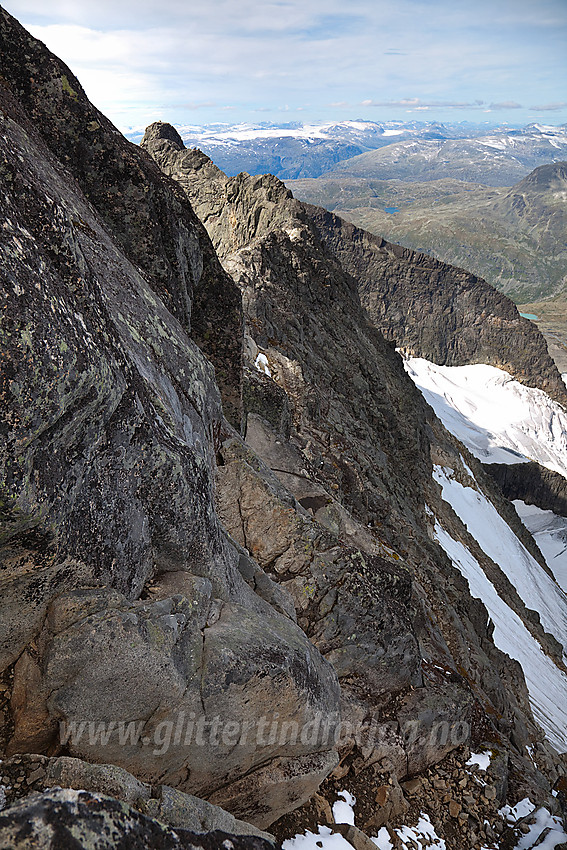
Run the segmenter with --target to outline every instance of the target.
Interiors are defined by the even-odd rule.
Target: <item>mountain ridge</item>
[[[471,455],[442,425],[406,373],[394,346],[369,321],[360,300],[360,279],[342,266],[331,229],[272,176],[227,178],[202,153],[184,150],[168,126],[150,127],[145,145],[169,174],[163,174],[146,152],[128,144],[91,106],[69,70],[0,9],[2,123],[2,334],[0,647],[3,709],[0,721],[2,751],[19,783],[0,819],[0,834],[8,837],[31,812],[40,832],[44,811],[59,824],[63,812],[120,813],[105,846],[117,846],[132,827],[180,843],[163,825],[163,818],[182,830],[195,816],[195,794],[209,801],[214,823],[232,822],[219,806],[262,829],[273,824],[280,838],[321,821],[344,788],[359,798],[359,822],[370,835],[426,807],[450,848],[516,840],[521,826],[507,822],[501,806],[531,796],[538,817],[559,818],[565,742],[546,693],[567,693],[567,677],[559,639],[544,629],[545,618],[530,607],[516,576],[483,550],[453,496],[462,492],[499,516],[538,576],[546,564],[514,510]],[[494,625],[453,551],[491,584],[500,613],[546,672],[539,682],[496,642]],[[391,245],[383,259],[392,273],[418,274],[433,288],[437,266]],[[18,805],[17,799],[42,780],[41,770],[63,777],[77,793],[49,792]],[[89,797],[84,778],[108,783],[122,803]],[[476,782],[469,761],[489,747],[492,754],[482,782]],[[77,734],[81,724],[92,722],[105,737]],[[511,341],[522,328],[512,310]],[[218,849],[221,839],[212,832],[203,842]],[[359,262],[361,245],[352,244],[351,262]],[[490,308],[493,290],[479,282]]]
[[[449,180],[404,184],[394,181],[350,180],[345,182],[323,178],[313,181],[290,181],[289,185],[301,198],[324,206],[372,232],[465,268],[482,277],[519,303],[526,304],[540,299],[560,295],[565,289],[565,165],[560,161],[540,166],[510,188],[477,187]]]

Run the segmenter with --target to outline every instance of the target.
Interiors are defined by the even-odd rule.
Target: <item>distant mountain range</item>
[[[429,181],[446,178],[450,178],[494,186],[509,186],[540,165],[555,161],[567,159],[567,133],[564,128],[545,127],[540,125],[531,125],[520,130],[507,129],[471,138],[421,138],[398,140],[378,150],[371,151],[342,163],[327,172],[336,176]]]
[[[434,122],[375,122],[355,120],[335,123],[245,124],[177,127],[186,147],[197,147],[213,159],[214,163],[230,176],[245,171],[251,174],[271,173],[283,180],[320,176],[331,173],[349,176],[430,180],[448,176],[495,185],[509,185],[524,176],[537,165],[557,159],[567,159],[567,131],[565,127],[557,128],[534,124],[524,128],[497,127],[466,122],[445,125]],[[127,135],[131,141],[140,142],[143,131],[133,131]]]

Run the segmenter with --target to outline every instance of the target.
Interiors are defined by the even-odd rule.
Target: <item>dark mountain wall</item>
[[[332,176],[285,182],[297,197],[313,205],[322,206],[359,227],[385,239],[433,256],[442,261],[468,270],[521,304],[563,295],[567,282],[567,219],[565,162],[555,162],[540,166],[514,186],[497,188],[468,183],[442,176],[431,182],[403,181],[389,178],[381,180],[365,177]]]
[[[482,280],[467,272],[384,240],[367,232],[320,208],[306,205],[309,215],[325,243],[344,268],[358,281],[361,300],[371,321],[384,335],[413,356],[420,356],[442,365],[464,365],[470,363],[487,363],[509,371],[521,383],[544,390],[557,401],[567,405],[567,391],[558,370],[548,352],[544,338],[532,322],[521,317],[511,301]]]
[[[532,462],[520,464],[486,464],[485,468],[498,484],[505,496],[511,500],[519,499],[529,504],[535,505],[543,510],[550,510],[561,516],[567,516],[567,481],[563,476],[536,463]]]

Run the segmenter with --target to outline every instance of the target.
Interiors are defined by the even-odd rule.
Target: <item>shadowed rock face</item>
[[[321,208],[305,205],[310,217],[315,224],[325,244],[358,283],[361,301],[374,325],[389,339],[413,356],[420,356],[442,365],[465,365],[471,363],[488,363],[508,371],[521,383],[542,389],[562,404],[567,404],[567,392],[558,370],[549,354],[542,334],[529,320],[522,318],[511,301],[482,280],[467,272],[384,240],[354,226]]]
[[[519,499],[529,504],[533,504],[544,510],[550,510],[561,516],[567,516],[567,481],[563,476],[536,463],[532,462],[519,464],[486,464],[486,469],[498,484],[507,498],[511,500]]]
[[[0,148],[2,241],[0,245],[1,432],[0,453],[0,667],[12,669],[10,720],[3,729],[10,753],[60,749],[59,722],[143,723],[139,739],[123,742],[115,725],[106,742],[71,736],[66,744],[68,754],[121,765],[150,782],[166,778],[178,788],[210,795],[245,777],[248,785],[230,799],[233,810],[246,809],[263,825],[310,796],[337,761],[332,737],[288,745],[259,743],[252,734],[246,745],[187,742],[159,745],[157,729],[173,728],[181,716],[241,724],[264,717],[268,708],[302,727],[319,716],[338,715],[339,695],[336,675],[295,623],[290,599],[253,563],[249,582],[242,576],[242,554],[219,523],[214,502],[215,455],[227,426],[212,365],[188,334],[191,300],[224,285],[237,310],[219,332],[235,334],[235,350],[241,351],[240,293],[218,263],[209,239],[179,189],[142,152],[128,144],[91,106],[66,68],[0,10],[2,45],[0,100],[3,124]],[[225,377],[239,395],[241,362],[231,359],[237,378]],[[208,290],[207,267],[217,282]]]

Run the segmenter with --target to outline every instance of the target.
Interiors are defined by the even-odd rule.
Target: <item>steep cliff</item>
[[[445,431],[404,370],[401,357],[368,318],[359,296],[359,282],[331,251],[313,214],[271,176],[227,178],[197,151],[185,151],[171,126],[152,126],[143,145],[158,162],[128,143],[95,111],[68,70],[2,10],[2,253],[1,590],[0,612],[5,775],[24,788],[59,774],[80,792],[18,805],[1,822],[7,836],[31,815],[40,833],[45,818],[84,817],[90,804],[119,835],[131,827],[183,847],[184,838],[142,818],[147,810],[165,824],[172,805],[181,830],[195,815],[194,793],[263,829],[278,819],[279,835],[324,815],[340,786],[361,794],[368,831],[405,815],[414,788],[423,788],[414,803],[430,805],[450,847],[474,846],[502,825],[501,804],[526,794],[558,811],[551,787],[562,776],[562,734],[519,665],[494,645],[494,628],[445,541],[465,549],[541,655],[550,684],[561,694],[565,669],[560,643],[498,563],[486,554],[446,494],[462,486],[493,508],[512,534],[523,534],[513,510],[473,458]],[[485,788],[466,777],[470,748],[491,747],[497,755]],[[438,782],[449,765],[459,782],[444,786],[459,814],[466,805],[475,823],[430,800],[428,774]],[[84,796],[85,781],[96,794],[105,775],[124,806]],[[236,424],[242,410],[246,440],[224,419],[221,400]]]
[[[229,276],[224,274],[202,226],[183,195],[159,173],[153,162],[122,136],[105,116],[89,102],[79,82],[66,65],[48,51],[43,44],[31,36],[3,9],[0,14],[0,47],[3,79],[50,150],[73,177],[131,263],[142,271],[149,285],[215,364],[226,416],[237,425],[240,411],[239,391],[241,328],[241,306],[240,296]]]
[[[428,736],[435,724],[458,716],[473,724],[477,709],[495,733],[520,742],[532,727],[521,672],[493,648],[484,609],[469,598],[466,584],[434,542],[429,511],[472,551],[538,641],[560,661],[560,651],[499,568],[484,553],[432,484],[432,460],[492,500],[521,535],[518,518],[472,458],[447,434],[405,376],[401,359],[370,323],[359,299],[358,282],[332,254],[313,211],[300,203],[272,176],[227,178],[199,150],[186,151],[170,125],[153,124],[141,144],[182,185],[205,224],[224,265],[241,287],[246,321],[245,382],[246,442],[276,474],[280,485],[253,471],[254,463],[225,444],[220,475],[221,513],[232,534],[253,552],[267,571],[293,593],[300,623],[337,670],[342,688],[343,718],[361,723],[359,732],[341,747],[342,768],[325,793],[335,793],[346,774],[355,793],[390,779],[394,783],[437,762],[452,746],[433,746]],[[312,515],[316,522],[361,552],[347,572],[322,530],[303,538],[308,548],[293,546],[288,522],[283,540],[277,504],[282,483]],[[379,816],[368,812],[368,826],[403,805],[395,794]],[[404,740],[405,725],[414,718],[424,725],[415,741]],[[260,517],[261,507],[273,520]],[[435,669],[452,671],[437,677]]]
[[[511,500],[519,499],[529,504],[533,504],[544,510],[550,510],[560,516],[567,516],[567,480],[560,474],[544,467],[536,462],[515,464],[490,464],[486,466],[488,472],[498,484],[507,498]]]
[[[76,165],[77,151],[69,152],[67,136],[94,111],[64,67],[2,10],[1,149],[3,238],[1,245],[2,314],[1,572],[1,666],[9,682],[10,708],[1,725],[7,752],[59,751],[123,765],[149,781],[166,780],[184,790],[211,795],[233,781],[247,778],[232,802],[264,824],[310,795],[337,761],[333,741],[316,736],[305,741],[234,745],[234,732],[203,756],[204,741],[191,733],[191,717],[209,727],[217,716],[224,723],[260,722],[267,707],[301,726],[339,712],[336,675],[297,626],[291,602],[227,535],[214,506],[215,452],[231,429],[224,419],[213,367],[187,333],[191,295],[206,274],[216,274],[241,313],[239,292],[220,266],[206,234],[184,197],[142,152],[127,143],[105,121],[102,141],[97,141],[98,128],[83,130],[84,179],[93,182],[91,202],[42,138]],[[150,207],[128,195],[133,173],[143,180]],[[128,238],[147,259],[148,267],[135,266],[123,251]],[[175,747],[159,737],[186,722]],[[105,197],[117,198],[103,220],[92,201],[103,207]],[[81,722],[102,730],[103,738],[80,734]],[[53,109],[53,97],[60,107],[44,125],[41,109]],[[160,253],[159,245],[168,239],[180,254]],[[133,207],[133,233],[127,230],[129,197]],[[162,219],[150,202],[161,197]],[[238,320],[235,351],[243,346]],[[111,216],[122,219],[116,236]],[[240,387],[240,363],[232,389]],[[161,281],[152,272],[162,267]]]

